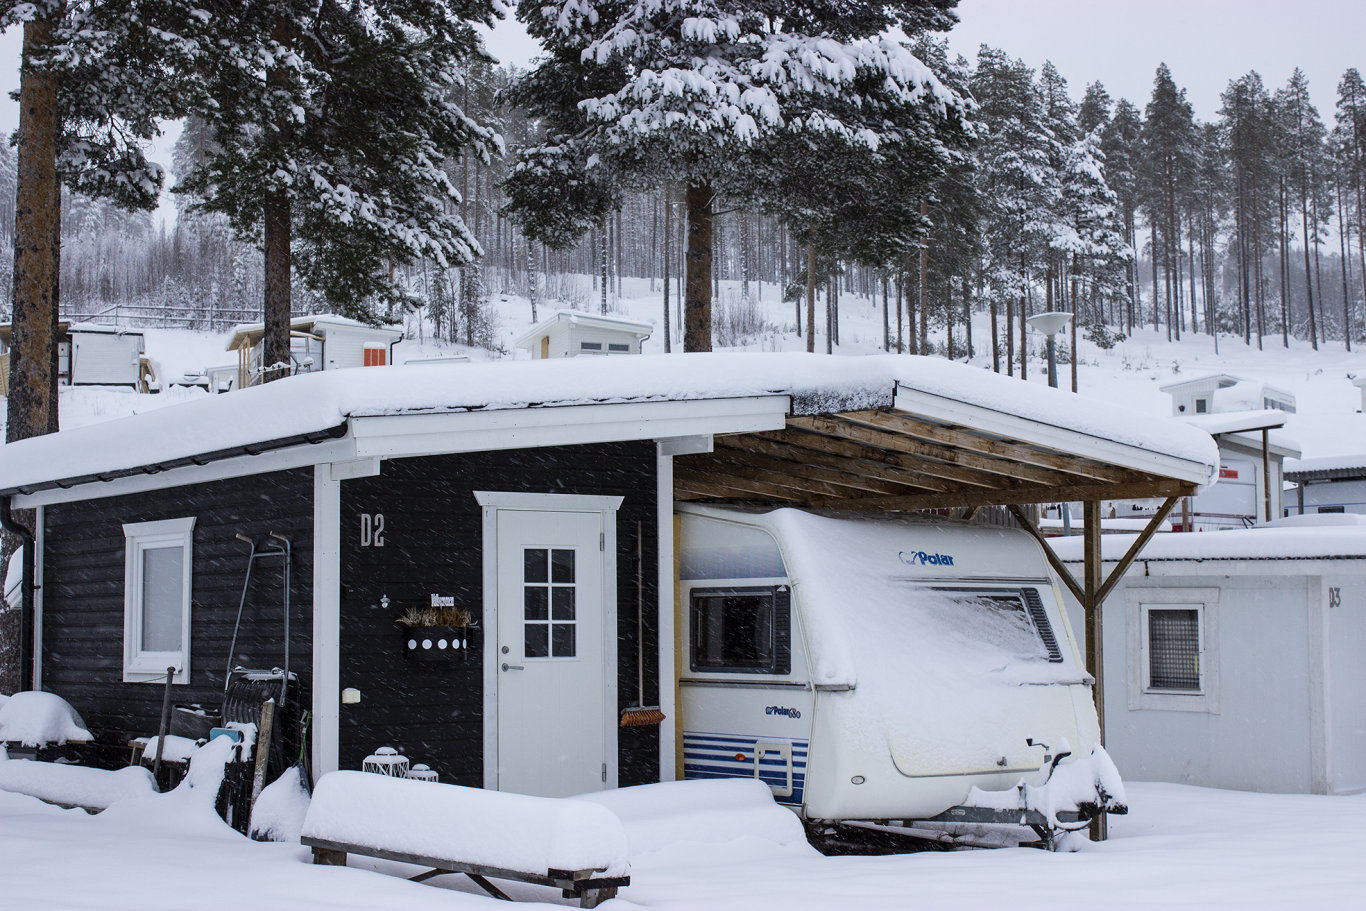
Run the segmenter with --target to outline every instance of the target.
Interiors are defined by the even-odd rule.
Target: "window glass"
[[[596,342],[581,342],[581,350],[600,351],[602,350],[602,343]]]
[[[775,665],[774,600],[771,592],[755,593],[723,593],[695,595],[693,601],[694,666],[699,668],[770,669]]]
[[[609,343],[608,348],[609,352],[621,352],[625,353],[630,351],[630,346],[626,344]]]
[[[142,586],[142,649],[146,651],[168,652],[180,650],[182,642],[183,599],[183,547],[176,546],[143,549]]]
[[[576,656],[576,554],[573,549],[525,548],[524,553],[524,658],[564,658]]]
[[[1148,626],[1149,684],[1151,688],[1198,692],[1200,688],[1199,657],[1199,611],[1193,608],[1179,608],[1159,609],[1149,608],[1148,613]]]
[[[1207,413],[1207,399],[1195,399],[1195,412],[1198,414]]]
[[[935,614],[952,613],[951,625],[960,636],[985,644],[1019,659],[1049,659],[1053,657],[1031,618],[1023,597],[1019,593],[946,591],[941,590],[933,595],[927,592],[918,594],[924,601],[920,608]],[[945,602],[936,604],[935,595],[945,596]],[[941,621],[950,619],[941,615]]]

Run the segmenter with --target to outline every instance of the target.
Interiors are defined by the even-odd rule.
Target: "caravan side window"
[[[175,666],[174,683],[185,684],[189,681],[190,640],[190,611],[193,517],[160,521],[123,524],[126,546],[125,578],[124,682],[155,682],[164,680],[167,667]]]
[[[786,586],[765,586],[706,589],[693,589],[691,596],[691,670],[699,672],[785,675],[791,671],[790,596]]]

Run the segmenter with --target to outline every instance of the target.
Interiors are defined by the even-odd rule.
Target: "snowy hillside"
[[[1360,414],[1361,395],[1349,378],[1366,372],[1366,352],[1347,352],[1335,341],[1314,352],[1308,342],[1293,340],[1287,351],[1278,338],[1268,338],[1261,353],[1235,337],[1220,336],[1218,354],[1209,335],[1187,333],[1180,342],[1167,342],[1165,333],[1142,329],[1107,352],[1084,339],[1080,341],[1079,389],[1082,394],[1161,415],[1171,414],[1171,399],[1158,387],[1182,379],[1220,371],[1268,383],[1293,393],[1298,399],[1298,413],[1288,416],[1285,435],[1301,444],[1305,458],[1366,452],[1366,415]],[[716,317],[718,336],[734,335],[733,350],[762,352],[804,350],[806,340],[796,334],[794,306],[779,301],[776,285],[751,283],[751,308],[741,305],[738,282],[722,282]],[[515,356],[512,342],[532,324],[530,302],[524,297],[504,296],[493,298],[500,321],[495,334],[506,353],[499,354],[431,338],[430,327],[413,314],[402,321],[407,337],[395,349],[395,363],[439,353],[468,354],[472,361]],[[145,329],[147,350],[164,382],[235,361],[236,354],[224,349],[229,335],[166,329]],[[182,402],[207,393],[173,386],[159,395],[141,395],[113,388],[62,389],[62,427],[70,428]],[[881,302],[842,294],[839,355],[853,356],[878,352],[882,343]],[[646,356],[664,355],[662,290],[657,282],[651,294],[649,279],[626,278],[621,299],[610,298],[612,312],[655,324],[655,334],[642,345]],[[974,314],[972,364],[990,370],[989,315]],[[1047,384],[1042,337],[1031,331],[1028,382]],[[675,357],[681,346],[676,293],[671,295]],[[583,292],[575,302],[580,308],[595,307],[587,276],[581,278]],[[543,318],[565,302],[541,300],[537,313]],[[946,345],[943,328],[930,333],[931,343],[942,351]],[[1060,386],[1071,383],[1067,363],[1059,364]],[[823,304],[818,302],[818,328],[823,329]],[[824,333],[817,335],[817,350],[825,350]],[[965,347],[959,326],[955,348]]]

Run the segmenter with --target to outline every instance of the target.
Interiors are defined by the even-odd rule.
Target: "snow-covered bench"
[[[582,908],[593,908],[629,884],[627,839],[619,819],[608,809],[588,802],[534,797],[341,770],[324,776],[317,784],[302,831],[301,842],[313,849],[314,864],[345,865],[349,853],[425,866],[429,870],[410,878],[420,882],[445,873],[464,873],[495,898],[510,899],[488,880],[501,879],[558,887],[565,898],[578,898]]]
[[[34,797],[45,802],[68,808],[81,808],[92,813],[102,811],[116,801],[154,796],[157,792],[150,771],[144,768],[132,767],[111,771],[80,766],[25,760],[0,761],[0,789]]]

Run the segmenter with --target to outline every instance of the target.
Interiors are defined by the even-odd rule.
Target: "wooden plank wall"
[[[401,629],[394,622],[407,606],[429,604],[431,593],[455,596],[456,605],[482,615],[482,512],[472,493],[477,490],[624,496],[618,516],[618,680],[622,708],[635,702],[636,686],[636,521],[644,528],[646,703],[658,702],[657,551],[655,448],[652,441],[441,456],[385,461],[381,476],[342,482],[342,577],[340,685],[362,690],[361,704],[340,707],[340,768],[357,769],[365,755],[385,744],[439,772],[443,782],[483,787],[482,650],[474,649],[467,660],[433,664],[403,659]],[[620,728],[619,782],[622,786],[658,781],[658,727]],[[361,514],[385,516],[384,547],[360,546]],[[391,599],[387,610],[379,605],[384,595]]]
[[[262,540],[272,530],[290,536],[293,547],[291,578],[291,670],[299,674],[301,706],[311,702],[312,563],[313,469],[309,468],[54,506],[46,508],[43,620],[43,687],[69,700],[101,742],[122,745],[130,737],[157,733],[164,688],[160,683],[123,683],[125,539],[121,524],[196,516],[193,543],[190,684],[173,686],[173,702],[220,704],[229,647],[247,566],[248,546],[234,537],[238,532]],[[236,662],[248,668],[272,668],[284,661],[281,559],[257,561],[238,640]],[[107,753],[111,764],[123,753]]]

